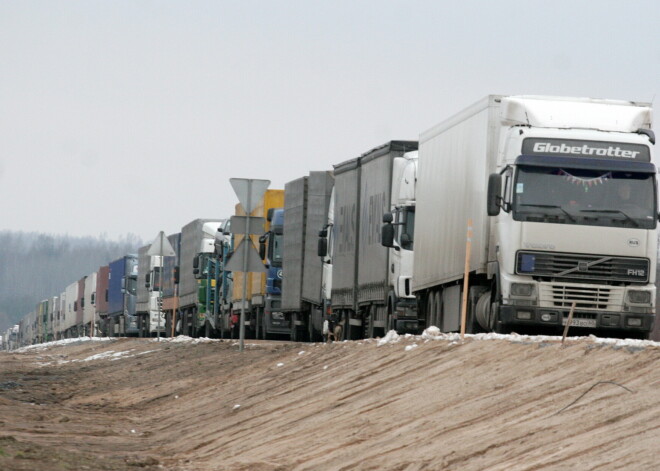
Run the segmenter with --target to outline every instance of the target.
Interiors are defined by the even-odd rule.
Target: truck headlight
[[[628,290],[628,299],[630,303],[635,304],[649,304],[651,300],[651,294],[649,291],[633,290]]]
[[[511,295],[516,296],[531,296],[533,292],[534,285],[525,283],[512,283],[511,288]]]

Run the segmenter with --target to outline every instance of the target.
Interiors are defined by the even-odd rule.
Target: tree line
[[[66,286],[79,279],[96,271],[102,266],[128,253],[137,253],[138,247],[144,245],[140,238],[130,233],[117,240],[109,240],[104,236],[96,237],[79,237],[9,231],[0,231],[0,333],[16,323],[25,315],[33,310],[39,301],[54,296],[59,296]]]

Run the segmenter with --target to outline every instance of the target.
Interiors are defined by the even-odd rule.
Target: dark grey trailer
[[[314,171],[308,176],[297,179],[285,185],[284,239],[283,252],[282,310],[290,319],[292,328],[291,339],[298,340],[304,338],[318,340],[321,334],[323,319],[323,299],[321,286],[323,266],[322,260],[318,255],[318,235],[327,222],[330,201],[334,180],[332,171]]]
[[[418,141],[391,141],[358,157],[334,166],[335,184],[333,279],[331,300],[333,312],[344,321],[346,337],[354,339],[374,335],[374,329],[386,330],[386,308],[389,285],[388,269],[389,265],[389,251],[381,245],[381,231],[383,214],[390,211],[393,163],[395,158],[417,149]]]

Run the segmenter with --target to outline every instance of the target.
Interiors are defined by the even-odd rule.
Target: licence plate
[[[597,323],[596,319],[589,319],[573,318],[571,322],[571,326],[573,327],[596,328]],[[563,318],[562,323],[565,326],[568,322],[568,318]]]

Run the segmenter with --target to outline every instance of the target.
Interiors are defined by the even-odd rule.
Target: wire
[[[595,386],[602,384],[612,384],[620,387],[631,393],[635,392],[624,386],[613,381],[599,381],[591,386],[591,387],[572,402],[551,416],[551,417],[559,414],[567,409],[579,401],[583,397],[591,391]]]

